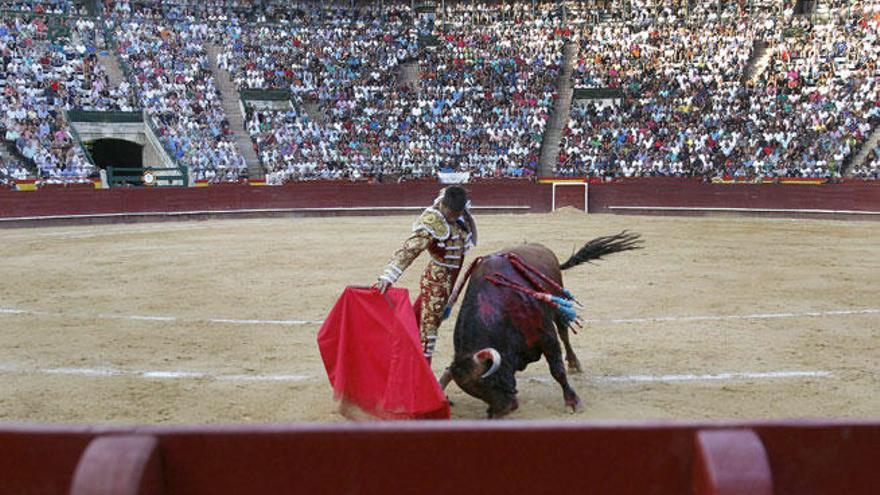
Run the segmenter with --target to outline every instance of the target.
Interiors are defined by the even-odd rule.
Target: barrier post
[[[756,433],[751,430],[703,430],[695,433],[695,455],[693,471],[694,495],[773,495],[772,475],[764,445]]]
[[[161,457],[156,437],[149,435],[112,435],[95,438],[86,449],[77,466],[71,486],[70,495],[160,495],[164,492]]]

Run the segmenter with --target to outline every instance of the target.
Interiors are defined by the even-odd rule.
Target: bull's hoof
[[[583,405],[579,398],[576,396],[572,399],[566,399],[565,403],[570,410],[571,414],[582,412],[583,410]]]
[[[583,370],[579,361],[575,360],[576,361],[569,361],[568,364],[568,372],[571,374],[579,374],[583,372]]]
[[[518,410],[519,406],[518,400],[514,397],[503,408],[497,409],[490,407],[487,411],[487,417],[490,419],[497,419],[502,418],[515,411]]]

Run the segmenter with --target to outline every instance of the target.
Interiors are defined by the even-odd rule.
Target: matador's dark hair
[[[441,201],[443,204],[453,212],[460,212],[464,211],[468,201],[467,191],[463,187],[457,186],[450,186],[445,189],[444,195]]]

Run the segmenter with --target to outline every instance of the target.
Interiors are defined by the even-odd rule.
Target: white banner
[[[469,182],[470,172],[438,172],[439,181],[444,184],[461,184]]]

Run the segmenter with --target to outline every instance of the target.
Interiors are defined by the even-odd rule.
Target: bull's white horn
[[[499,352],[493,348],[489,347],[476,352],[473,357],[474,361],[478,364],[483,365],[485,360],[490,360],[492,363],[488,370],[481,375],[481,379],[489,377],[497,371],[501,364],[501,356]]]

